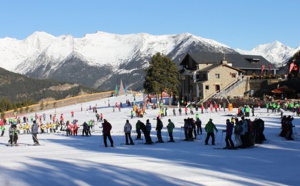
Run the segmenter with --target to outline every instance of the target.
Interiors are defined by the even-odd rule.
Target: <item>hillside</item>
[[[32,78],[27,77],[16,73],[13,73],[2,68],[0,68],[0,98],[8,98],[10,101],[15,102],[21,101],[26,99],[33,100],[37,102],[43,100],[51,100],[55,99],[56,100],[78,95],[85,93],[89,93],[96,92],[94,89],[82,86],[83,85],[61,82],[48,79],[46,80],[40,80]]]

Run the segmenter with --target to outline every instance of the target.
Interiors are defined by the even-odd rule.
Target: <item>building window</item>
[[[205,89],[208,90],[209,90],[209,85],[205,85]]]
[[[237,74],[235,73],[231,73],[231,77],[234,78],[236,78]]]
[[[220,79],[220,74],[215,74],[215,78],[218,79]]]

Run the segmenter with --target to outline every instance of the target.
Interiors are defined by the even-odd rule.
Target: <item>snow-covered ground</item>
[[[81,111],[81,104],[64,107],[55,109],[59,116],[62,112],[67,120],[72,120],[71,111],[75,111],[75,118],[79,120],[79,124],[95,118],[95,114],[91,111],[86,111],[87,107],[97,105],[98,113],[103,113],[104,117],[112,124],[112,136],[115,144],[115,148],[106,148],[100,145],[103,141],[100,135],[100,122],[95,127],[95,131],[91,137],[73,136],[67,136],[63,133],[39,134],[38,136],[41,146],[29,146],[25,144],[33,144],[32,138],[30,134],[19,135],[19,147],[7,147],[8,135],[8,130],[6,130],[5,136],[0,138],[0,185],[16,185],[20,186],[27,185],[121,185],[139,185],[143,186],[174,185],[231,185],[296,185],[300,184],[300,176],[298,170],[300,166],[300,145],[299,136],[295,135],[295,141],[288,141],[278,136],[280,132],[280,114],[268,114],[265,109],[255,109],[255,116],[249,119],[262,118],[265,122],[265,135],[267,139],[264,143],[253,148],[234,150],[217,150],[216,147],[225,146],[224,137],[220,129],[225,129],[225,121],[229,118],[228,114],[235,114],[237,110],[214,113],[199,114],[204,126],[211,117],[219,130],[216,137],[216,146],[204,145],[205,133],[197,137],[197,141],[191,142],[179,141],[184,135],[181,127],[185,118],[190,117],[195,117],[195,115],[174,116],[170,111],[170,116],[162,118],[164,126],[163,133],[164,143],[155,143],[151,145],[140,144],[137,140],[135,145],[125,146],[120,144],[124,142],[123,128],[127,118],[134,127],[138,119],[144,122],[149,118],[152,125],[152,140],[156,142],[156,134],[155,130],[156,120],[154,120],[158,114],[158,109],[154,110],[150,109],[146,110],[147,114],[142,118],[136,118],[130,119],[130,107],[125,107],[114,112],[112,108],[107,105],[109,99],[111,104],[122,102],[124,107],[127,99],[133,102],[133,95],[108,98],[82,104],[85,110]],[[168,119],[172,120],[176,126],[174,133],[176,143],[166,143],[168,136],[166,127]],[[54,110],[46,110],[37,114],[47,113],[46,122],[50,120],[49,115],[54,113]],[[299,128],[299,117],[294,117],[294,124]],[[137,101],[141,101],[144,97],[136,96]],[[293,114],[287,112],[286,115]]]

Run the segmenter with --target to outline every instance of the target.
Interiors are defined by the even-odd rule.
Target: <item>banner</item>
[[[293,61],[290,65],[289,72],[290,74],[295,64],[294,63]]]
[[[261,77],[265,68],[265,65],[262,65],[261,70]]]
[[[269,64],[268,67],[268,74],[270,74],[271,69],[272,65],[273,64]]]

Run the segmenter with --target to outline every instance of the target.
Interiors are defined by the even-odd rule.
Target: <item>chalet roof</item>
[[[203,52],[199,52],[201,53],[189,53],[180,64],[182,64],[188,55],[189,56],[196,62],[196,63],[201,64],[211,63],[216,64],[221,62],[224,58],[225,56],[225,60],[229,63],[231,63],[233,67],[241,69],[261,69],[262,65],[265,65],[265,69],[268,69],[268,65],[271,64],[271,70],[272,70],[276,69],[274,65],[273,65],[267,60],[263,57],[258,55],[249,55],[233,54],[213,53]]]
[[[207,67],[200,70],[198,71],[203,72],[207,72],[211,70],[220,66],[225,66],[229,68],[234,69],[234,70],[242,72],[243,71],[239,69],[225,64],[216,63],[214,64],[213,64]]]

